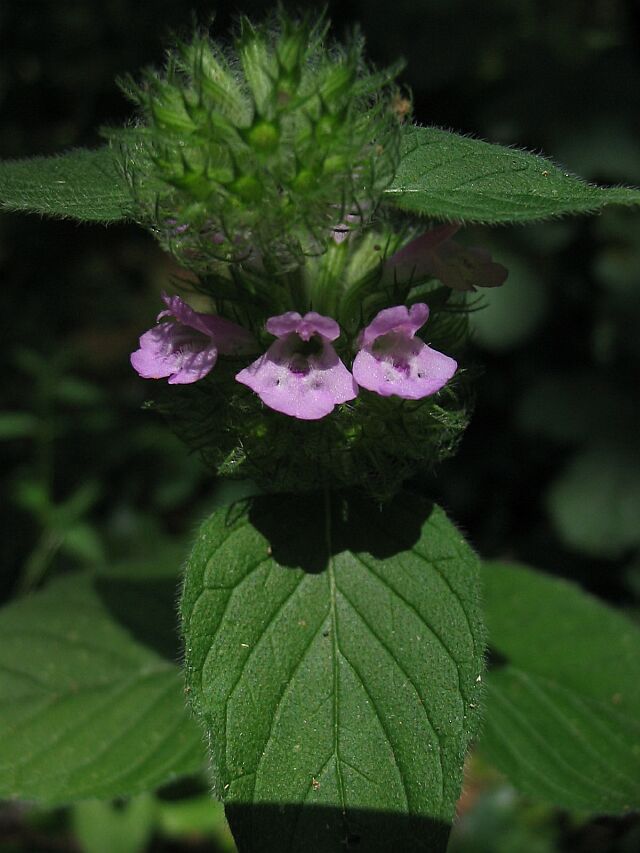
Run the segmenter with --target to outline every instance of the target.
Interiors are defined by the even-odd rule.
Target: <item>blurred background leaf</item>
[[[84,853],[112,853],[115,849],[121,853],[140,853],[145,850],[153,833],[156,804],[152,794],[143,794],[125,803],[116,803],[100,800],[89,800],[75,804],[72,813],[72,829]]]
[[[0,683],[2,698],[0,705],[0,791],[3,797],[61,804],[93,797],[109,798],[143,792],[182,776],[200,772],[205,765],[200,730],[186,712],[176,654],[168,641],[177,634],[171,606],[167,612],[160,589],[147,581],[137,589],[132,579],[118,587],[94,585],[89,576],[71,575],[49,584],[46,589],[13,603],[0,611]],[[172,603],[174,591],[170,585],[167,599]]]
[[[640,799],[640,628],[573,585],[519,565],[496,562],[484,564],[485,608],[493,665],[488,674],[484,729],[479,739],[480,753],[500,768],[517,788],[531,796],[565,808],[620,815],[635,809]]]

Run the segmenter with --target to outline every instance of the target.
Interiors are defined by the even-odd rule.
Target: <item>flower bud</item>
[[[274,21],[257,27],[243,18],[233,54],[202,33],[171,51],[164,72],[148,72],[141,84],[126,82],[126,92],[140,110],[136,125],[107,133],[120,152],[124,172],[129,176],[138,217],[185,266],[202,274],[219,267],[220,260],[232,262],[252,256],[261,258],[269,269],[283,271],[297,265],[303,256],[321,251],[329,242],[338,204],[345,210],[375,210],[395,172],[399,156],[400,124],[393,107],[394,91],[390,86],[395,72],[371,73],[363,61],[361,39],[345,47],[325,44],[325,21],[293,20],[280,10]],[[189,226],[177,241],[165,224],[169,219]],[[224,235],[225,241],[214,246],[207,235]]]

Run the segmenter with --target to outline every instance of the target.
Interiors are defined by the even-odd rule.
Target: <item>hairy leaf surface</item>
[[[113,152],[106,146],[96,150],[76,149],[61,155],[0,162],[0,210],[31,212],[54,217],[69,218],[81,221],[108,223],[128,218],[131,206],[131,198],[127,182],[117,167]]]
[[[248,506],[219,510],[202,527],[188,565],[183,604],[188,689],[193,705],[208,733],[217,793],[224,799],[240,851],[343,851],[350,838],[366,851],[397,849],[443,851],[461,784],[464,753],[476,726],[484,638],[478,607],[478,566],[476,557],[441,510],[407,494],[383,509],[355,498],[325,507],[321,496],[259,498]]]
[[[405,133],[402,159],[393,183],[387,190],[387,198],[404,210],[435,218],[464,222],[493,223],[527,222],[565,214],[595,212],[610,204],[640,204],[640,190],[622,187],[601,187],[590,184],[559,168],[546,158],[523,151],[489,143],[431,127],[410,127]]]

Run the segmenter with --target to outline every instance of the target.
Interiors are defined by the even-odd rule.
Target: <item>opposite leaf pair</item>
[[[358,394],[359,386],[383,396],[395,395],[407,399],[420,399],[436,392],[452,377],[458,367],[455,360],[429,347],[414,335],[428,319],[429,309],[424,302],[408,307],[401,305],[382,310],[357,337],[358,350],[350,373],[331,344],[340,336],[340,327],[334,319],[310,311],[303,316],[292,311],[267,319],[266,330],[277,338],[264,354],[236,375],[236,379],[253,390],[268,407],[301,420],[317,420],[329,414],[336,405],[354,399]],[[188,384],[203,378],[215,365],[218,355],[240,355],[254,352],[257,344],[251,333],[239,325],[218,316],[196,312],[178,297],[162,295],[168,309],[159,314],[158,321],[171,315],[176,322],[163,322],[141,336],[139,349],[131,355],[132,366],[144,378],[168,378],[169,384]]]

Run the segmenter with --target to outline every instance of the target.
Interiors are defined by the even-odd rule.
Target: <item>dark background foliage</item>
[[[508,285],[479,299],[472,359],[483,367],[476,412],[459,454],[423,486],[451,512],[482,556],[519,559],[574,580],[636,616],[640,591],[640,474],[638,368],[640,360],[640,221],[637,212],[624,210],[596,217],[493,230],[469,229],[469,240],[488,247],[511,270]],[[0,274],[3,296],[0,444],[2,520],[2,598],[39,584],[45,575],[121,561],[179,560],[194,524],[214,502],[221,489],[154,416],[141,409],[148,388],[129,368],[128,354],[157,311],[158,294],[173,270],[149,237],[132,226],[93,227],[14,216],[0,218]],[[408,63],[401,80],[413,91],[416,120],[543,152],[591,180],[640,184],[640,6],[632,0],[485,0],[347,0],[327,4],[338,37],[360,22],[372,61],[383,66],[403,55]],[[159,64],[172,32],[188,33],[192,19],[205,24],[215,11],[215,32],[223,36],[241,11],[260,17],[271,4],[157,0],[34,0],[0,5],[0,158],[23,157],[100,144],[99,126],[122,124],[131,112],[113,79],[148,64]],[[484,779],[468,804],[475,841],[458,839],[461,850],[632,850],[633,819],[585,824],[513,800],[505,812],[499,783]],[[65,831],[64,816],[43,833],[11,815],[7,838],[15,850],[44,849]]]

